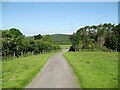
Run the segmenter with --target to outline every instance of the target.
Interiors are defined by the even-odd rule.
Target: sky
[[[89,25],[96,25],[104,23],[110,23],[117,24],[118,22],[118,3],[116,2],[2,2],[2,29],[6,29],[15,28],[19,29],[23,34],[27,36],[41,34],[72,34],[72,33],[77,31],[80,27],[83,27]]]
[[[0,0],[3,2],[119,2],[119,0]]]

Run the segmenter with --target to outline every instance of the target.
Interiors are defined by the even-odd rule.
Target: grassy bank
[[[118,78],[118,53],[116,52],[67,52],[69,53],[65,53],[64,56],[66,58],[73,68],[73,72],[74,71],[76,76],[77,76],[79,83],[82,88],[115,88],[119,86],[117,86]]]
[[[44,54],[33,56],[35,55],[21,58],[19,58],[12,60],[3,61],[2,64],[3,68],[2,66],[3,72],[3,83],[2,87],[5,88],[20,88],[24,87],[34,78],[44,65],[48,59],[48,58],[54,54],[56,53],[46,53],[48,54]]]

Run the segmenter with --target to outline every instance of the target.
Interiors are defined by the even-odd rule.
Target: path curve
[[[25,88],[78,88],[78,85],[75,77],[71,68],[65,59],[62,55],[63,53],[67,51],[68,50],[63,50],[63,51],[52,56],[47,62],[43,68],[33,81]]]

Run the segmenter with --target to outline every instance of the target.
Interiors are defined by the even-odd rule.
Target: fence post
[[[23,57],[23,52],[21,52],[21,56]]]
[[[15,51],[13,56],[14,58],[15,60]]]
[[[32,51],[32,55],[34,55],[34,51]]]

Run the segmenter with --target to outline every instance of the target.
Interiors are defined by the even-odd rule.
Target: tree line
[[[91,26],[87,26],[83,27],[76,31],[78,32],[74,33],[70,36],[70,40],[72,43],[72,45],[69,50],[72,51],[81,51],[85,50],[92,51],[120,51],[120,24],[117,25],[109,23],[104,23],[106,24],[95,25]]]
[[[33,36],[33,39],[27,39],[27,37],[21,33],[19,29],[13,28],[12,28],[8,30],[1,30],[2,32],[2,55],[3,59],[9,58],[10,57],[14,57],[14,58],[16,57],[23,56],[27,54],[39,54],[47,52],[55,51],[60,49],[59,45],[55,43],[46,36],[43,37],[41,34]]]

